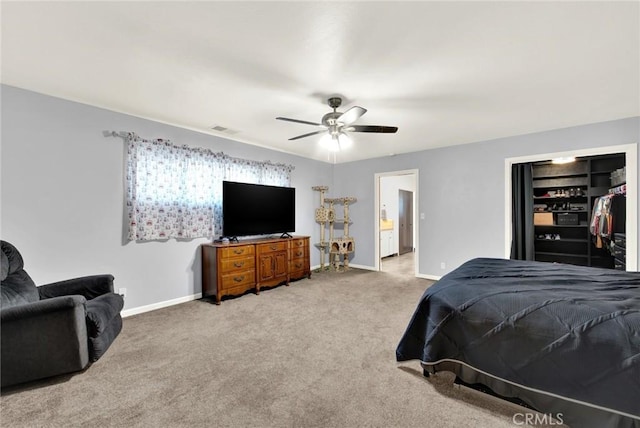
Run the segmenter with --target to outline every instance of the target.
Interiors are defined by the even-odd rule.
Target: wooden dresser
[[[240,295],[253,288],[258,295],[261,287],[275,286],[284,283],[289,286],[289,281],[311,276],[309,252],[309,237],[295,236],[291,238],[270,238],[242,241],[235,243],[211,243],[202,245],[202,297],[215,297],[216,304],[220,304],[222,297],[229,295]]]

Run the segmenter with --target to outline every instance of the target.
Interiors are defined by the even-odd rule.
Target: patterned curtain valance
[[[236,158],[204,148],[174,145],[171,141],[162,139],[148,140],[142,139],[134,133],[125,133],[124,137],[127,143],[127,156],[125,176],[126,192],[126,206],[128,221],[128,239],[138,241],[177,238],[213,237],[222,233],[222,181],[227,180],[251,183],[290,186],[291,176],[294,166],[280,163],[262,162]]]

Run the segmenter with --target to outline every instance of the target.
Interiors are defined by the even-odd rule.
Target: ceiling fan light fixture
[[[340,149],[342,149],[349,148],[353,143],[353,142],[350,136],[344,132],[340,132],[337,137],[338,139]]]
[[[340,151],[340,143],[337,136],[336,135],[327,133],[320,140],[320,145],[324,148],[328,149],[331,152],[335,152]]]

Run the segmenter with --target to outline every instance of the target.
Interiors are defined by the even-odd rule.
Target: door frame
[[[511,252],[512,228],[512,193],[511,170],[513,164],[543,161],[559,157],[568,157],[573,156],[578,157],[625,153],[625,158],[627,185],[626,224],[626,235],[632,239],[627,239],[626,244],[627,257],[626,262],[627,271],[637,271],[639,262],[638,257],[638,158],[637,143],[632,144],[609,146],[552,153],[538,154],[505,159],[505,258],[509,260]]]
[[[414,220],[413,224],[414,246],[414,276],[418,277],[419,267],[419,223],[418,219],[419,195],[419,169],[411,169],[407,170],[401,170],[374,174],[374,255],[374,270],[381,271],[380,244],[380,214],[381,210],[380,191],[380,181],[382,177],[388,177],[406,175],[412,175],[414,179],[414,199],[413,210]]]
[[[413,252],[415,248],[415,229],[412,227],[415,222],[414,213],[415,211],[413,207],[415,198],[415,192],[404,189],[398,189],[398,242],[399,246],[398,251],[398,255],[406,254],[407,250],[405,253],[402,253],[403,248],[402,243],[403,235],[400,230],[402,222],[400,216],[400,210],[403,192],[409,196],[410,194],[411,214],[411,220],[410,224],[412,225],[411,232],[411,252]]]

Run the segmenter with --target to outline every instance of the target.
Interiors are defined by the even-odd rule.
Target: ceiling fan
[[[291,141],[319,134],[325,133],[323,140],[330,150],[339,150],[351,142],[346,132],[388,133],[395,133],[398,129],[397,127],[374,125],[354,125],[352,124],[368,111],[364,108],[357,106],[352,107],[343,113],[337,111],[337,109],[342,103],[342,98],[338,97],[332,97],[328,99],[328,105],[334,110],[323,116],[320,123],[282,117],[278,117],[275,119],[321,127],[322,129],[294,137],[289,139]]]

